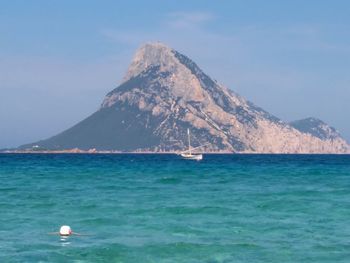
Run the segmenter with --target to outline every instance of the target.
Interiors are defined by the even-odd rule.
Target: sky
[[[168,0],[126,1],[56,0],[0,0],[0,148],[13,147],[50,137],[70,127],[88,116],[98,109],[105,95],[119,85],[136,49],[146,42],[161,41],[191,58],[210,76],[254,103],[287,122],[308,117],[317,117],[338,129],[345,138],[350,142],[350,124],[348,116],[350,112],[350,1],[296,0],[291,1],[269,0],[172,1]]]

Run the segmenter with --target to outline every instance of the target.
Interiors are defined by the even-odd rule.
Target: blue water
[[[2,154],[0,158],[0,262],[294,262],[350,262],[350,155],[205,155],[202,162],[183,160],[174,155],[8,155]],[[64,224],[70,225],[73,231],[89,235],[85,236],[72,236],[62,241],[59,236],[47,234],[56,231]]]

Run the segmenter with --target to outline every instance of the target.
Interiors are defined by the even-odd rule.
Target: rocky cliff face
[[[350,147],[336,132],[329,136],[321,136],[306,129],[301,128],[297,123],[288,124],[275,117],[216,82],[206,75],[196,64],[187,57],[172,49],[160,43],[151,43],[143,46],[136,53],[120,86],[108,93],[99,110],[91,116],[64,132],[47,140],[36,143],[43,147],[54,149],[78,148],[85,149],[94,148],[108,150],[135,151],[139,150],[156,151],[174,151],[186,149],[187,127],[191,130],[193,146],[204,145],[204,151],[213,151],[267,153],[344,153],[349,151]],[[333,130],[323,130],[328,134]]]

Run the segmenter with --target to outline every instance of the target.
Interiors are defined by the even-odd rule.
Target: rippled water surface
[[[350,155],[205,155],[203,161],[182,160],[176,155],[4,155],[0,156],[0,262],[305,262],[350,262]],[[56,231],[64,224],[72,226],[73,231],[89,235],[83,236],[74,236],[64,239],[47,233]]]

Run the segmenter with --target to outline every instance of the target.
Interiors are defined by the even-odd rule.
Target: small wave
[[[0,192],[2,192],[15,191],[19,188],[15,187],[3,187],[5,188],[0,188]]]

